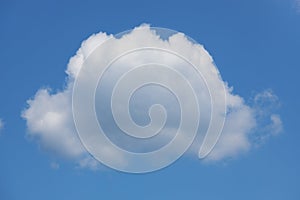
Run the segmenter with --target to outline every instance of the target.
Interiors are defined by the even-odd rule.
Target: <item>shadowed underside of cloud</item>
[[[155,32],[151,31],[148,25],[143,25],[126,34],[126,37],[116,38],[105,33],[94,34],[84,41],[74,57],[70,59],[66,72],[68,76],[67,86],[62,91],[54,93],[49,89],[40,89],[32,99],[28,100],[28,106],[22,113],[22,117],[26,120],[28,129],[28,135],[36,139],[44,149],[75,161],[81,167],[87,167],[95,170],[98,166],[97,162],[88,154],[78,138],[75,127],[72,114],[72,91],[75,79],[79,72],[84,61],[93,51],[97,47],[109,39],[113,39],[115,46],[108,49],[106,53],[114,50],[123,46],[130,45],[134,42],[140,40],[147,40],[149,44],[154,44],[163,48],[167,46],[176,49],[183,49],[187,52],[186,56],[201,62],[201,67],[211,83],[217,85],[221,82],[228,86],[220,77],[218,70],[214,65],[211,57],[205,49],[200,45],[191,43],[184,35],[180,33],[171,36],[166,40],[161,39]],[[252,147],[262,143],[269,137],[276,135],[282,131],[282,123],[279,115],[273,113],[273,109],[278,103],[278,99],[270,89],[256,95],[253,100],[250,106],[246,104],[243,98],[233,93],[233,88],[226,87],[226,103],[227,113],[219,113],[226,114],[226,119],[220,139],[211,153],[205,159],[209,161],[215,161],[235,157],[243,152],[247,151]],[[199,145],[196,141],[189,150],[197,156]],[[209,110],[201,114],[204,120],[210,118]],[[138,105],[132,109],[136,113],[143,112]],[[168,125],[168,129],[176,128],[171,121]],[[206,107],[207,102],[203,99],[203,107]],[[152,94],[152,97],[163,95],[162,94]],[[203,91],[199,85],[198,91]],[[143,98],[143,102],[148,101]],[[197,57],[200,51],[199,58]]]

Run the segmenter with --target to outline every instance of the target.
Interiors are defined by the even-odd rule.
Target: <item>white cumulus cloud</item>
[[[186,57],[200,64],[203,75],[218,93],[220,83],[226,85],[225,91],[227,100],[226,105],[227,113],[223,113],[219,107],[217,101],[215,109],[220,109],[220,116],[226,114],[226,119],[221,136],[215,147],[206,159],[209,160],[219,160],[234,157],[249,150],[257,141],[277,134],[282,131],[282,123],[279,115],[272,113],[272,107],[278,100],[274,94],[270,90],[256,95],[252,104],[248,106],[242,97],[233,93],[232,88],[227,87],[228,83],[223,82],[218,71],[213,62],[212,58],[202,45],[193,44],[184,34],[180,33],[172,35],[166,40],[161,39],[156,33],[152,31],[148,25],[143,25],[136,28],[123,37],[119,38],[103,33],[94,34],[84,41],[78,51],[70,60],[66,72],[68,76],[66,88],[59,92],[52,92],[51,89],[45,88],[39,90],[32,99],[28,100],[28,107],[23,110],[22,116],[26,121],[28,129],[28,135],[38,141],[44,149],[73,160],[77,163],[79,167],[87,167],[93,169],[97,169],[99,164],[89,155],[78,138],[76,131],[72,113],[72,92],[75,79],[79,72],[86,58],[101,44],[109,39],[113,40],[113,46],[106,47],[107,49],[98,55],[99,60],[104,59],[108,54],[117,52],[130,46],[134,47],[136,43],[141,42],[158,47],[173,49],[180,52]],[[195,90],[204,110],[201,114],[204,126],[208,124],[210,117],[210,102],[207,95],[204,91],[203,85],[199,84],[192,73],[186,71],[185,75],[189,77],[190,82],[196,85]],[[141,93],[142,99],[136,102],[136,106],[133,107],[133,118],[139,119],[143,116],[144,111],[142,105],[149,103],[154,99],[164,99],[165,92]],[[175,61],[167,57],[157,54],[157,60],[165,59],[171,64],[176,65]],[[176,128],[176,119],[172,119],[167,125],[169,130]],[[191,152],[197,154],[199,149],[199,145],[196,141],[191,148]],[[170,113],[176,115],[172,105],[166,101],[166,107],[172,108]],[[116,156],[105,147],[98,147],[107,151],[107,156]],[[125,60],[134,65],[136,58]],[[124,138],[123,145],[128,145],[127,140]],[[147,60],[147,57],[138,58]],[[119,72],[116,69],[113,74]],[[267,107],[267,110],[262,108]]]

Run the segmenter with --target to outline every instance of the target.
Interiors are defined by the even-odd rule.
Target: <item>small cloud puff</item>
[[[4,123],[2,119],[0,117],[0,132],[4,127]]]
[[[300,15],[300,0],[295,0],[295,6],[296,10]]]

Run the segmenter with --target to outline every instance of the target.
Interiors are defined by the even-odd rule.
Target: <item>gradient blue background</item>
[[[300,9],[297,9],[296,0],[235,0],[161,1],[155,0],[149,1],[30,1],[1,0],[0,5],[0,68],[0,118],[4,118],[5,126],[0,135],[0,200],[21,199],[29,200],[42,199],[160,199],[273,199],[284,199],[295,200],[300,199],[300,144],[299,125],[300,97],[299,93],[300,41]],[[63,85],[66,76],[64,72],[69,59],[80,46],[81,41],[93,33],[101,31],[116,33],[138,26],[142,23],[149,23],[153,26],[165,27],[183,32],[205,46],[213,57],[224,79],[234,86],[234,91],[247,99],[257,92],[270,88],[279,96],[282,105],[280,113],[284,124],[284,133],[267,141],[264,145],[226,163],[220,162],[210,165],[204,165],[196,159],[184,157],[168,168],[157,172],[141,175],[126,174],[107,169],[99,171],[92,171],[85,169],[75,169],[72,162],[58,159],[61,167],[57,170],[51,169],[49,162],[56,157],[39,149],[37,143],[26,138],[26,122],[20,118],[20,113],[26,105],[26,100],[34,95],[37,90],[43,86],[60,89]]]

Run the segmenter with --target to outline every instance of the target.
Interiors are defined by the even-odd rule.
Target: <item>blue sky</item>
[[[299,78],[300,20],[299,3],[295,0],[213,1],[153,1],[149,2],[133,1],[112,2],[82,1],[2,1],[0,6],[1,40],[0,107],[0,117],[5,125],[0,131],[0,199],[165,199],[300,199],[300,176],[298,120],[299,105]],[[229,161],[221,161],[211,164],[205,164],[189,157],[185,156],[172,165],[163,170],[147,174],[137,175],[122,173],[106,168],[97,171],[76,168],[73,162],[41,149],[36,141],[26,136],[27,131],[26,122],[19,115],[26,106],[26,101],[33,96],[40,87],[50,87],[56,90],[62,88],[66,78],[65,70],[70,57],[74,55],[81,42],[92,34],[101,31],[112,33],[118,33],[147,22],[153,26],[169,28],[183,32],[205,46],[213,58],[224,79],[234,87],[234,92],[242,96],[247,101],[256,93],[271,88],[279,98],[281,106],[279,112],[285,128],[283,133],[269,139],[260,145]],[[59,163],[59,170],[50,166],[53,161]]]

